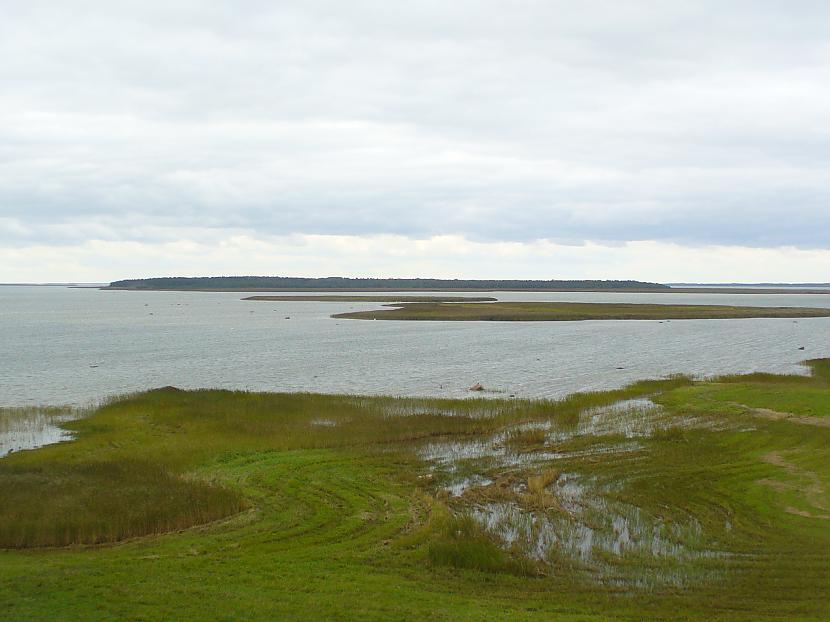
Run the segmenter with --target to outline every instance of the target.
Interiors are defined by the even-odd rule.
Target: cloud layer
[[[541,244],[631,248],[631,242],[653,243],[664,249],[737,248],[796,253],[830,248],[830,167],[830,47],[826,35],[830,4],[808,1],[581,2],[461,0],[457,2],[230,2],[200,3],[12,2],[5,6],[0,35],[0,247],[7,253],[107,246],[195,244],[194,229],[213,231],[215,239],[285,240],[292,236],[405,241],[455,239],[481,245],[523,244],[530,257]],[[441,265],[439,272],[470,275],[463,263]],[[528,264],[517,264],[511,276],[538,276]],[[805,264],[786,278],[807,280]],[[590,275],[644,279],[648,274],[603,274]],[[576,262],[562,277],[582,277]],[[138,263],[117,276],[133,276]]]

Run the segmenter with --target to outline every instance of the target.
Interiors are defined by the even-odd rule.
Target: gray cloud
[[[307,234],[432,236],[452,233],[481,241],[551,239],[559,242],[653,240],[691,244],[827,248],[830,139],[830,48],[825,41],[830,6],[822,2],[549,2],[466,2],[256,2],[193,3],[6,2],[0,40],[0,245],[80,243],[86,240],[164,240],[195,227],[252,231],[267,235]]]

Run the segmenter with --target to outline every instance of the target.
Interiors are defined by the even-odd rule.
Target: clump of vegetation
[[[241,511],[247,506],[239,493],[223,486],[177,477],[148,462],[128,459],[115,461],[47,464],[35,466],[6,464],[0,461],[0,497],[0,548],[14,548],[96,544],[119,541],[138,536],[170,532],[213,521]]]
[[[686,432],[682,426],[671,426],[666,428],[658,428],[653,433],[653,439],[657,441],[676,442],[686,442]]]
[[[512,571],[516,568],[505,551],[500,547],[498,542],[482,528],[480,524],[468,515],[454,516],[446,513],[440,520],[435,520],[433,524],[437,538],[429,544],[428,553],[430,561],[436,565],[443,565],[488,572],[501,572]]]
[[[521,448],[524,446],[535,446],[544,445],[546,438],[546,430],[542,428],[532,428],[524,429],[519,428],[508,431],[505,437],[505,444]]]

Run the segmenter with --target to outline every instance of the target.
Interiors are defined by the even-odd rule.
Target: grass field
[[[757,307],[710,305],[638,304],[551,302],[497,302],[493,303],[441,303],[388,305],[396,308],[342,313],[332,317],[351,319],[465,321],[567,321],[590,320],[668,320],[701,319],[774,318],[830,317],[830,309],[794,307]]]
[[[730,376],[702,382],[680,377],[638,383],[617,391],[574,395],[559,401],[413,399],[161,389],[119,399],[66,426],[77,434],[75,440],[0,458],[0,589],[0,612],[5,620],[247,620],[279,619],[580,620],[830,620],[830,415],[830,361],[812,361],[813,376]]]

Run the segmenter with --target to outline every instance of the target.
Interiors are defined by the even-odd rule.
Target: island
[[[558,302],[517,302],[465,303],[430,303],[385,305],[384,309],[341,313],[331,316],[338,319],[457,321],[568,321],[591,320],[677,320],[700,319],[781,318],[797,318],[830,317],[830,308],[784,307],[763,307],[707,305],[635,304]]]
[[[672,291],[667,285],[630,280],[529,280],[402,278],[358,278],[336,277],[313,278],[272,276],[217,276],[213,277],[170,277],[118,280],[103,288],[113,290],[227,291],[451,291],[525,291]]]
[[[247,301],[285,302],[354,302],[377,303],[437,303],[476,302],[492,302],[498,299],[490,297],[440,296],[411,296],[390,294],[390,295],[285,295],[260,295],[248,297],[241,299]]]

